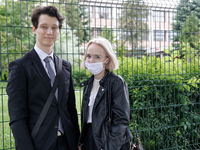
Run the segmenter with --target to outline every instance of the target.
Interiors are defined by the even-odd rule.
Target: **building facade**
[[[148,7],[143,12],[148,11],[147,15],[142,18],[132,18],[137,19],[142,21],[146,23],[147,27],[146,32],[148,32],[148,36],[146,38],[140,39],[139,38],[137,46],[138,50],[137,53],[133,53],[138,57],[145,56],[146,54],[153,55],[157,55],[162,57],[165,49],[169,49],[173,42],[173,37],[177,34],[173,31],[172,24],[174,21],[174,17],[176,12],[175,9],[178,4],[178,1],[168,1],[163,0],[159,1],[154,1],[154,4],[150,1],[142,2]],[[128,33],[120,28],[119,20],[122,16],[122,12],[126,9],[123,4],[128,2],[122,1],[112,1],[112,3],[108,1],[101,0],[101,1],[96,0],[96,1],[91,0],[82,2],[83,5],[87,5],[88,7],[87,11],[90,17],[90,21],[91,35],[93,37],[101,36],[102,31],[105,30],[105,26],[109,31],[109,29],[113,31],[115,36],[119,40],[123,39],[123,37],[128,36]],[[132,50],[132,44],[127,41],[126,44],[127,50]],[[144,31],[145,33],[145,28]]]

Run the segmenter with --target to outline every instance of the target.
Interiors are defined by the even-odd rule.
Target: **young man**
[[[52,88],[54,79],[52,77],[52,71],[54,75],[54,78],[57,72],[58,58],[53,52],[53,47],[56,40],[60,33],[60,31],[64,18],[60,13],[56,7],[52,6],[43,7],[39,6],[34,9],[31,19],[33,24],[32,30],[36,37],[36,43],[33,49],[21,58],[14,61],[9,64],[9,76],[7,88],[7,93],[9,97],[8,105],[10,118],[10,124],[15,140],[16,150],[77,150],[78,148],[79,129],[78,122],[77,113],[75,105],[75,98],[71,70],[71,66],[69,62],[62,60],[62,69],[58,86],[54,97],[49,109],[34,139],[31,137],[31,133],[46,102]],[[45,58],[49,59],[47,62]],[[50,61],[49,65],[46,64]],[[50,67],[51,71],[48,71]]]

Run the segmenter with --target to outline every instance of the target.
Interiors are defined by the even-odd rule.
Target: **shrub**
[[[141,140],[146,148],[147,149],[161,149],[188,145],[192,143],[200,143],[200,108],[199,85],[200,81],[199,76],[200,63],[197,56],[194,56],[189,63],[186,59],[179,59],[167,56],[162,59],[153,56],[151,57],[143,57],[142,59],[128,58],[124,57],[119,60],[120,66],[116,73],[124,77],[129,87],[130,104],[133,112],[133,117],[136,123],[137,128],[140,133]],[[134,133],[133,125],[131,122],[131,129]]]

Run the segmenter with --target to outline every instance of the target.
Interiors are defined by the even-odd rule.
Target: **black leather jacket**
[[[130,108],[129,103],[128,87],[123,78],[111,72],[107,71],[104,77],[100,81],[100,85],[98,93],[97,93],[93,109],[92,118],[92,124],[93,134],[94,140],[98,150],[120,150],[121,146],[132,139],[132,135],[129,129]],[[80,145],[84,144],[83,139],[88,137],[84,137],[87,123],[88,113],[88,106],[91,89],[93,84],[94,76],[92,76],[86,81],[80,84],[84,87],[83,93],[82,108],[81,119],[82,127],[82,131],[79,142]],[[109,127],[108,102],[108,96],[109,92],[111,96],[111,124]]]

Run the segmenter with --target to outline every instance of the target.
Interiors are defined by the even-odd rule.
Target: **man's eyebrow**
[[[39,24],[42,25],[47,25],[47,23],[41,23],[43,24]]]
[[[51,26],[58,26],[60,25],[54,24]]]
[[[49,25],[46,23],[41,23],[43,24],[39,24],[42,25]],[[58,26],[60,25],[54,24],[51,26]]]

